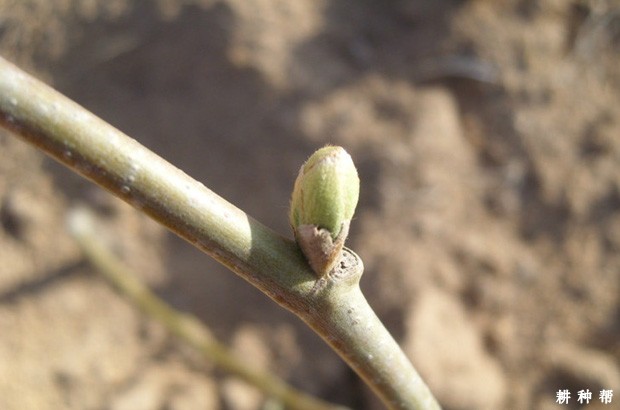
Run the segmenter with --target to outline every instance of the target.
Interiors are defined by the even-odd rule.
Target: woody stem
[[[330,292],[313,293],[316,277],[302,255],[296,243],[280,236],[146,148],[64,96],[0,58],[0,124],[42,150],[55,159],[121,198],[208,254],[253,285],[275,301],[303,319],[358,372],[388,406],[395,409],[435,409],[439,407],[427,388],[393,339],[374,314],[356,284],[336,287]]]

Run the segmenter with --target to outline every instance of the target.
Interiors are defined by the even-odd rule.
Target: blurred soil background
[[[299,166],[312,151],[327,143],[342,145],[353,155],[362,178],[361,199],[349,244],[366,262],[362,286],[372,305],[406,351],[446,409],[616,409],[620,400],[620,7],[619,1],[536,0],[365,0],[353,2],[296,0],[109,0],[0,0],[0,53],[79,102],[281,234],[291,237],[286,215],[291,188]],[[383,408],[358,378],[305,326],[254,288],[134,210],[2,130],[0,142],[0,410],[91,409],[262,409],[267,398],[204,362],[107,286],[84,260],[65,229],[65,216],[73,205],[89,204],[105,222],[101,235],[154,290],[179,309],[196,314],[225,342],[252,364],[270,370],[306,392],[361,410]],[[600,389],[614,389],[613,405],[604,406],[597,400]],[[590,389],[594,397],[588,406],[576,403],[577,390]],[[554,403],[558,389],[571,390],[569,406]]]

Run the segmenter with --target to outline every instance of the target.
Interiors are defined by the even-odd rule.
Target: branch
[[[0,124],[42,150],[52,157],[131,204],[211,256],[302,319],[326,341],[365,381],[391,409],[438,409],[439,405],[400,348],[376,316],[361,293],[358,284],[362,266],[358,256],[348,251],[352,265],[359,267],[317,280],[295,242],[283,238],[146,148],[64,96],[0,58]]]

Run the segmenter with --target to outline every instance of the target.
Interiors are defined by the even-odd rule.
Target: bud
[[[327,146],[315,152],[301,168],[295,183],[291,202],[290,219],[296,240],[314,271],[320,276],[328,273],[339,260],[348,231],[359,197],[359,177],[351,157],[342,147]]]

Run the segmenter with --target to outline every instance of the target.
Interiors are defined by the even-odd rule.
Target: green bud
[[[313,269],[321,276],[328,272],[339,259],[358,200],[360,183],[356,168],[350,156],[342,147],[327,146],[315,152],[301,168],[295,183],[291,202],[290,221],[297,241]]]

